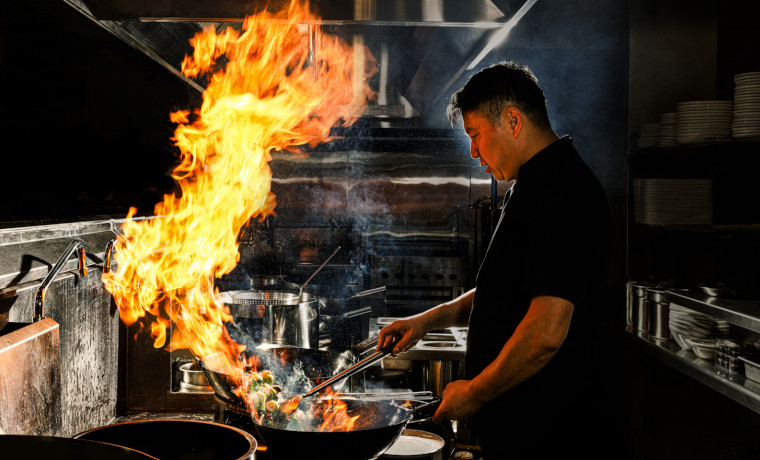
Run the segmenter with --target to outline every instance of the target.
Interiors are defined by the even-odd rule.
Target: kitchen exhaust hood
[[[319,23],[325,32],[339,35],[349,40],[359,35],[378,61],[378,71],[369,85],[378,93],[378,101],[369,105],[363,116],[377,126],[440,128],[449,127],[444,113],[448,95],[458,85],[464,69],[474,61],[487,45],[488,41],[527,3],[523,0],[312,0],[309,7],[320,19]],[[239,28],[246,16],[268,9],[274,11],[286,7],[290,0],[183,0],[63,0],[80,12],[159,63],[200,92],[205,82],[186,79],[178,69],[184,56],[193,53],[188,40],[204,28],[213,27],[220,31],[228,27]]]
[[[458,0],[311,0],[310,8],[321,17],[321,23],[354,23],[358,21],[373,24],[424,25],[450,26],[475,25],[481,27],[498,27],[503,18],[514,6],[515,1],[471,0],[464,1]],[[240,21],[245,17],[265,10],[277,11],[287,7],[290,0],[232,0],[210,1],[188,0],[184,1],[168,0],[82,0],[97,19],[117,21],[128,20],[151,21],[186,21],[219,22]]]

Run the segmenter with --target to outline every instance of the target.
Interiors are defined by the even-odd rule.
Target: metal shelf
[[[696,356],[693,352],[681,350],[675,342],[643,338],[634,333],[626,332],[625,335],[630,337],[633,343],[651,357],[720,393],[753,411],[760,414],[760,383],[747,379],[742,375],[736,374],[728,375],[717,368],[712,361],[702,359]]]
[[[737,233],[741,232],[750,233],[755,233],[760,232],[760,224],[718,224],[702,225],[648,224],[633,222],[640,230],[644,231],[661,232],[665,231],[678,232],[686,232],[712,234],[719,233]]]
[[[760,300],[753,300],[733,299],[709,296],[699,291],[694,291],[666,290],[671,303],[678,305],[727,321],[732,324],[755,332],[760,332]]]
[[[728,152],[729,155],[745,152],[755,149],[760,141],[760,137],[752,137],[752,138],[724,140],[697,144],[687,144],[668,147],[658,147],[646,149],[637,148],[629,150],[629,160],[635,162],[651,162],[660,165],[663,161],[663,156],[668,156],[675,158],[686,156],[691,157],[708,154],[713,154],[718,150],[724,153]],[[746,160],[755,161],[755,158],[747,157]]]

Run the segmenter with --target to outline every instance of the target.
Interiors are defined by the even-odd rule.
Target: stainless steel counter
[[[465,357],[468,328],[464,327],[452,327],[439,330],[431,331],[409,350],[394,357],[383,358],[386,365],[395,361],[425,361],[430,360],[463,361]],[[398,318],[381,317],[376,319],[371,320],[370,327],[371,328],[370,335],[377,335],[377,331],[384,326],[389,324]]]

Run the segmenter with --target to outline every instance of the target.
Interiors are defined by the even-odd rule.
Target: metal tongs
[[[343,399],[382,400],[396,400],[419,401],[431,401],[435,399],[433,396],[432,391],[427,390],[425,391],[383,391],[375,392],[371,391],[363,392],[340,392],[324,398],[320,398],[320,401],[324,399],[332,399],[336,398]]]
[[[296,411],[304,398],[314,395],[323,389],[352,376],[365,369],[376,362],[390,354],[395,344],[395,342],[370,355],[324,382],[314,387],[303,395],[294,396],[285,401],[281,406],[281,411],[287,414],[290,414]]]

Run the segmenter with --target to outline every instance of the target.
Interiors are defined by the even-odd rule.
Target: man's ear
[[[505,111],[505,116],[508,129],[512,132],[513,138],[517,138],[521,132],[523,119],[522,114],[516,107],[510,106]]]

